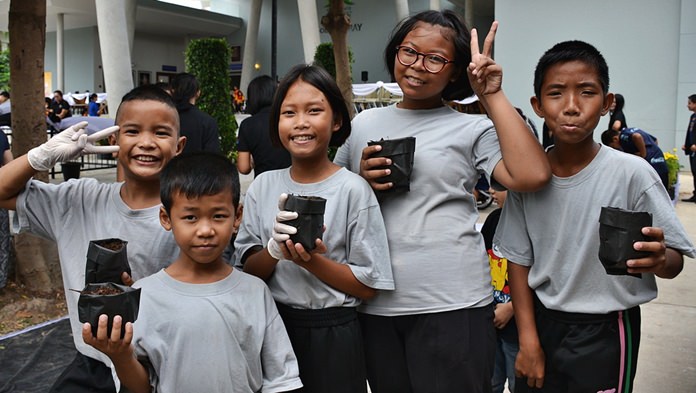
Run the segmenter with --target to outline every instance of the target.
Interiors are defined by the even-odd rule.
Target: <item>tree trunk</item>
[[[350,17],[345,13],[344,0],[330,0],[330,6],[328,14],[322,17],[321,24],[330,34],[333,45],[334,56],[336,69],[336,81],[346,102],[349,111],[352,117],[354,113],[352,83],[348,51],[348,32],[351,25]]]
[[[13,110],[12,117],[12,151],[14,156],[18,157],[27,153],[29,149],[45,142],[47,138],[44,108],[44,58],[46,23],[46,0],[11,0],[9,14],[10,58],[10,80]],[[22,234],[14,237],[17,265],[16,269],[19,280],[32,290],[43,291],[61,288],[62,284],[55,243],[29,235]],[[47,173],[41,173],[36,176],[45,182],[48,178]]]

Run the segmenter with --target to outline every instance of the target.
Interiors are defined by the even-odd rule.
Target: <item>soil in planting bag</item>
[[[121,339],[125,335],[125,322],[135,322],[138,316],[139,304],[141,289],[113,283],[108,283],[93,283],[87,284],[81,292],[78,302],[78,314],[80,322],[84,323],[88,321],[91,325],[92,333],[95,337],[97,333],[99,315],[106,314],[108,317],[107,334],[110,338],[114,316],[120,315],[123,321],[121,331]]]
[[[131,270],[128,262],[127,253],[127,242],[120,239],[112,238],[110,239],[93,240],[89,242],[85,275],[85,284],[96,283],[110,282],[122,284],[121,276],[123,272],[127,272],[130,276]]]

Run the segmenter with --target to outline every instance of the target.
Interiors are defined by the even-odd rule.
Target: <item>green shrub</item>
[[[195,75],[200,85],[201,96],[197,102],[197,107],[215,118],[220,132],[222,153],[232,159],[236,159],[236,135],[237,125],[232,107],[230,92],[230,84],[229,67],[231,56],[231,50],[225,39],[217,38],[192,39],[185,50],[185,61],[187,72]]]
[[[333,44],[329,42],[319,44],[315,51],[314,59],[314,63],[322,67],[328,71],[330,75],[336,78],[336,69],[334,56],[333,51]],[[350,70],[352,74],[352,65],[354,62],[353,53],[350,47],[348,52],[349,60]]]

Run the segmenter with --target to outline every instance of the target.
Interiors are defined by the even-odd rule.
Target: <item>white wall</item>
[[[623,94],[626,100],[625,112],[628,126],[641,128],[657,136],[664,151],[683,144],[683,133],[688,117],[682,111],[677,122],[675,108],[686,105],[687,78],[694,85],[694,68],[686,72],[686,63],[694,64],[695,37],[696,0],[612,0],[587,0],[580,2],[549,0],[522,1],[516,0],[496,0],[496,18],[501,22],[496,42],[496,59],[504,68],[504,89],[514,104],[521,107],[526,114],[534,115],[528,100],[533,94],[533,74],[536,63],[542,54],[557,42],[576,39],[591,43],[601,51],[608,62],[610,74],[610,91]],[[608,116],[602,119],[595,133],[596,141],[608,124]],[[680,36],[681,34],[682,70],[680,74]],[[684,28],[680,33],[680,23],[690,25]],[[540,127],[543,121],[533,116]]]
[[[682,146],[691,113],[687,108],[687,97],[692,94],[696,94],[696,0],[682,0],[679,45],[679,66],[677,86],[676,113],[677,146]],[[688,163],[684,166],[688,169]]]
[[[131,57],[136,73],[139,71],[150,71],[150,83],[156,83],[156,72],[185,72],[185,66],[184,61],[185,57],[186,43],[184,39],[145,34],[135,32],[133,48]],[[163,71],[162,66],[164,65],[176,67],[176,71]],[[135,81],[136,87],[139,81]]]
[[[100,61],[99,41],[96,26],[64,31],[64,59],[65,85],[63,89],[64,93],[78,91],[82,92],[86,90],[103,92],[103,81],[99,67]],[[46,34],[45,56],[45,70],[52,72],[52,90],[57,90],[56,59],[56,32],[50,32]]]

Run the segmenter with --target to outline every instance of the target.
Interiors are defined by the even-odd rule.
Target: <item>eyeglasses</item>
[[[421,53],[410,47],[406,46],[396,46],[397,54],[397,58],[400,63],[405,66],[410,66],[417,62],[420,56],[422,56],[423,66],[429,72],[434,74],[438,73],[449,63],[456,63],[439,55],[430,53]]]

